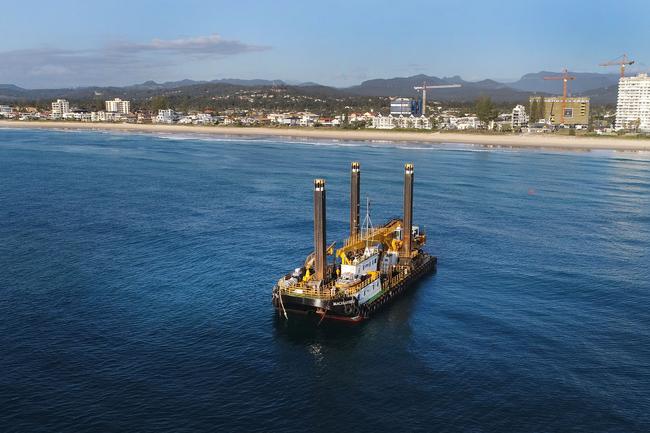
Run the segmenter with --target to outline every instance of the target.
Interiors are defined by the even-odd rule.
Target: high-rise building
[[[130,101],[121,100],[120,98],[116,98],[113,100],[105,101],[106,109],[107,112],[113,112],[123,114],[130,114]]]
[[[51,107],[52,105],[51,116],[52,118],[57,119],[63,118],[65,114],[69,113],[69,101],[62,99],[57,99],[57,101],[51,103]]]
[[[522,105],[518,105],[513,108],[511,118],[511,123],[512,129],[520,128],[528,124],[528,117],[526,113],[525,107]]]
[[[569,126],[581,125],[585,126],[589,124],[590,101],[590,97],[567,97],[565,101],[562,96],[543,97],[535,96],[530,97],[531,116],[539,117],[539,116],[554,125],[558,125],[563,124]],[[535,112],[535,106],[541,107],[536,116]],[[531,118],[531,121],[535,122],[540,119]],[[564,105],[564,113],[561,112]]]
[[[412,114],[416,114],[417,108],[415,102],[410,98],[396,97],[398,98],[391,98],[390,103],[390,114],[394,116],[398,116],[402,115],[404,116],[408,116]]]
[[[642,132],[650,132],[650,77],[646,74],[640,74],[634,77],[622,77],[619,82],[617,106],[616,129],[630,129]]]

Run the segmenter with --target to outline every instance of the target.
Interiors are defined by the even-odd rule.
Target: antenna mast
[[[370,200],[368,196],[366,199],[366,214],[364,220],[363,225],[365,229],[366,247],[367,249],[369,241],[370,233],[370,232],[373,228],[373,227],[370,215]]]

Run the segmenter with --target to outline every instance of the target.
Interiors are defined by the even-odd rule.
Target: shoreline
[[[650,151],[650,140],[639,140],[614,137],[593,137],[565,136],[545,134],[489,135],[466,133],[418,132],[383,130],[353,130],[302,128],[291,129],[264,127],[238,127],[182,125],[62,122],[58,121],[22,121],[0,120],[0,128],[27,129],[86,130],[156,133],[186,133],[219,136],[258,136],[296,138],[307,138],[352,141],[376,141],[445,144],[463,144],[493,147],[570,150],[608,150],[631,151]]]

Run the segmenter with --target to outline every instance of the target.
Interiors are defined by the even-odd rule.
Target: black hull
[[[425,275],[436,272],[437,266],[437,258],[421,252],[419,257],[413,264],[413,270],[408,276],[373,301],[359,306],[354,297],[340,298],[333,300],[327,300],[288,295],[284,294],[280,295],[276,287],[273,293],[273,304],[280,314],[313,316],[320,321],[337,321],[353,323],[357,323],[369,318],[373,314],[385,306],[406,291]]]

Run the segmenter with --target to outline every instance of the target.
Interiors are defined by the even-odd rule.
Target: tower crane
[[[570,75],[567,69],[565,68],[562,73],[562,75],[558,76],[544,77],[544,80],[562,80],[563,82],[562,110],[560,118],[560,123],[564,125],[564,117],[566,109],[567,99],[567,95],[568,81],[576,80],[576,77]]]
[[[620,76],[621,78],[625,77],[625,71],[626,67],[635,63],[635,61],[628,58],[627,54],[623,54],[617,58],[604,63],[601,63],[600,66],[612,66],[616,65],[620,66]]]
[[[463,87],[459,84],[439,85],[429,85],[425,82],[420,86],[414,86],[414,90],[418,91],[422,91],[422,99],[421,114],[424,115],[426,114],[426,95],[427,89],[455,88]]]

